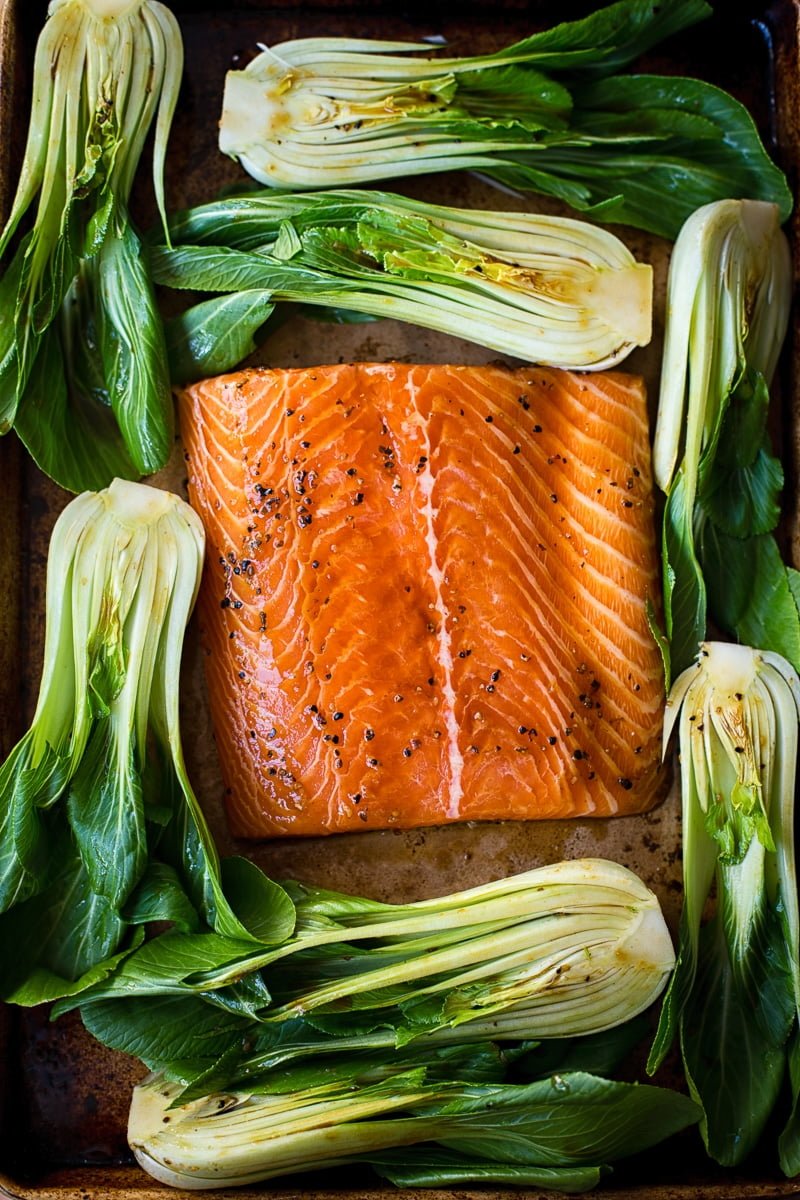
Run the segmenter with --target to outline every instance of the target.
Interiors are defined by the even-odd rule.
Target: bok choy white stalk
[[[174,247],[155,247],[153,265],[156,281],[174,288],[238,294],[254,330],[269,314],[263,303],[287,300],[395,318],[464,338],[530,362],[595,370],[620,362],[635,346],[647,344],[651,335],[652,270],[638,262],[614,234],[579,221],[518,213],[465,210],[432,205],[385,193],[333,192],[310,195],[243,195],[191,209],[169,222]],[[230,361],[221,358],[220,348],[231,344],[231,313],[217,301],[208,301],[191,309],[171,325],[169,350],[179,380],[206,375],[210,356],[216,370],[233,367],[241,352],[236,348]],[[247,304],[248,294],[261,303]]]
[[[791,1176],[800,1171],[800,1121],[798,1117],[798,1015],[800,1011],[800,926],[794,840],[794,805],[800,687],[796,671],[781,656],[730,643],[702,643],[697,663],[677,679],[668,700],[664,747],[676,723],[679,729],[683,807],[684,905],[677,967],[665,999],[648,1069],[656,1069],[678,1030],[689,1089],[705,1110],[701,1128],[709,1153],[724,1165],[737,1164],[752,1150],[778,1098],[789,1058],[795,1108],[780,1140],[781,1167]],[[701,922],[714,883],[716,912],[707,923]]]
[[[32,230],[22,238],[0,284],[0,432],[14,427],[41,468],[71,491],[107,486],[115,475],[131,479],[163,467],[172,447],[172,411],[164,336],[142,247],[130,221],[128,205],[136,169],[151,125],[155,128],[153,180],[158,206],[164,220],[163,174],[167,139],[182,73],[182,43],[176,19],[158,0],[52,0],[35,55],[32,111],[22,172],[12,210],[0,237],[0,255],[6,252],[25,212],[36,205]]]
[[[781,172],[770,162],[747,111],[727,94],[698,80],[612,75],[657,41],[711,14],[705,0],[673,0],[665,5],[643,0],[621,0],[580,20],[559,25],[486,56],[432,57],[430,45],[347,38],[303,38],[268,47],[243,69],[227,73],[219,148],[239,161],[259,182],[282,189],[325,189],[454,169],[474,169],[508,187],[552,195],[597,219],[630,223],[672,238],[693,209],[731,194],[756,197],[780,204],[783,220],[791,210],[791,197]]]
[[[683,226],[670,263],[664,357],[654,452],[654,475],[668,496],[663,527],[666,629],[674,671],[684,670],[694,658],[698,642],[705,638],[707,610],[721,628],[736,634],[741,642],[782,654],[800,668],[800,618],[797,607],[800,575],[784,567],[772,532],[779,521],[783,471],[772,452],[766,426],[770,385],[788,322],[791,293],[790,255],[776,206],[753,200],[726,200],[699,209]]]
[[[199,518],[177,495],[118,479],[105,492],[82,494],[65,508],[54,528],[48,561],[45,654],[38,704],[30,728],[0,769],[0,954],[3,997],[26,1004],[78,992],[111,971],[117,956],[139,945],[144,922],[169,919],[185,930],[201,927],[202,922],[250,947],[256,938],[234,914],[225,895],[216,851],[186,774],[179,728],[178,693],[183,636],[199,582],[205,540]],[[288,898],[250,865],[233,859],[225,879],[228,894],[262,903],[261,920],[279,940],[292,929],[293,908]],[[289,923],[273,922],[273,901]]]
[[[451,1075],[442,1077],[433,1057],[430,1065],[413,1067],[387,1059],[368,1067],[361,1063],[342,1063],[338,1072],[298,1081],[294,1089],[275,1093],[266,1079],[266,1094],[256,1084],[249,1092],[214,1094],[172,1108],[180,1090],[154,1075],[135,1088],[128,1125],[128,1140],[140,1165],[161,1182],[192,1189],[237,1185],[345,1163],[374,1162],[380,1172],[402,1183],[403,1176],[427,1173],[430,1182],[495,1180],[576,1193],[596,1185],[607,1163],[645,1148],[697,1121],[697,1107],[685,1096],[658,1088],[614,1083],[579,1072],[524,1085],[471,1081],[471,1062],[462,1053],[449,1063]],[[421,1143],[434,1143],[444,1150],[415,1149]],[[403,1146],[402,1156],[386,1152]]]

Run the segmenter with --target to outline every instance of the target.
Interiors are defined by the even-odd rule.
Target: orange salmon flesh
[[[460,820],[553,818],[638,813],[660,799],[659,768],[664,689],[660,655],[647,623],[646,602],[659,596],[646,404],[642,380],[619,373],[577,374],[552,369],[389,364],[340,365],[298,370],[248,370],[195,384],[180,396],[181,425],[188,458],[190,500],[206,525],[207,561],[198,605],[213,723],[226,784],[228,818],[234,835],[253,838],[423,826]]]

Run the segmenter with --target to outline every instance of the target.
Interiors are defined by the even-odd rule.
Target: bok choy
[[[637,345],[647,344],[651,335],[652,270],[638,263],[615,235],[582,222],[561,218],[441,207],[379,192],[333,192],[311,195],[246,194],[191,209],[169,222],[174,245],[154,248],[153,267],[156,281],[174,288],[238,294],[237,316],[252,333],[269,314],[271,303],[283,300],[400,319],[457,336],[534,363],[596,370],[619,362]],[[170,356],[180,381],[234,366],[241,354],[237,339],[230,338],[231,308],[212,299],[193,308],[171,323]]]
[[[793,205],[785,179],[766,154],[747,110],[725,92],[698,80],[612,74],[663,38],[711,14],[705,0],[673,0],[659,5],[648,0],[622,0],[578,21],[561,24],[487,56],[431,57],[429,45],[347,38],[306,38],[265,48],[245,69],[228,72],[220,129],[220,149],[238,160],[259,182],[282,189],[327,189],[457,168],[475,169],[504,186],[553,196],[596,219],[628,223],[672,238],[695,208],[730,195],[750,196],[779,204],[783,220]]]
[[[182,43],[176,20],[165,6],[153,0],[52,0],[35,56],[32,112],[22,171],[12,211],[0,237],[0,255],[6,252],[25,212],[36,204],[33,228],[21,239],[0,283],[0,433],[14,427],[41,469],[72,491],[107,486],[115,476],[135,478],[164,466],[172,447],[173,420],[164,334],[143,249],[130,221],[128,204],[136,170],[150,125],[155,127],[153,179],[158,206],[164,220],[163,173],[167,139],[182,73]]]
[[[647,1007],[661,992],[674,962],[673,947],[656,898],[628,869],[605,860],[574,860],[547,866],[441,898],[397,906],[287,883],[296,911],[296,932],[280,945],[258,948],[218,934],[170,932],[134,951],[114,972],[76,999],[85,1007],[105,999],[131,1003],[136,997],[204,997],[210,1004],[253,1017],[275,1031],[247,1036],[255,1054],[291,1049],[296,1018],[306,1018],[315,1029],[344,1038],[379,1034],[376,1045],[403,1044],[436,1031],[482,1021],[493,1037],[558,1037],[595,1032],[622,1024]]]
[[[800,688],[796,671],[781,656],[727,643],[702,643],[698,662],[676,680],[668,700],[665,745],[677,721],[679,730],[683,808],[684,909],[682,917],[678,963],[667,994],[649,1064],[651,1072],[658,1066],[677,1031],[691,1094],[703,1107],[701,1130],[709,1153],[723,1165],[737,1164],[752,1150],[777,1100],[789,1060],[794,1109],[780,1140],[781,1165],[789,1176],[800,1172],[800,1120],[798,1116],[800,980],[800,924],[794,842],[794,803]],[[715,890],[715,913],[704,925],[702,919],[713,883]]]
[[[0,953],[3,997],[26,1005],[79,992],[106,974],[141,941],[143,924],[164,919],[185,930],[209,926],[246,949],[266,930],[278,941],[292,931],[295,910],[288,897],[247,862],[231,859],[223,872],[184,765],[179,726],[178,691],[183,635],[199,583],[204,541],[200,519],[176,495],[117,479],[105,492],[81,494],[64,509],[53,531],[48,562],[45,655],[39,698],[31,726],[0,769]],[[229,896],[258,917],[246,925],[232,912]]]
[[[780,653],[800,669],[800,575],[783,564],[774,533],[779,518],[783,471],[772,451],[767,426],[770,385],[787,325],[792,291],[788,244],[779,227],[780,214],[776,206],[753,200],[725,200],[698,210],[681,230],[670,264],[665,344],[654,454],[655,478],[667,495],[663,527],[666,629],[673,669],[679,673],[691,663],[706,632],[707,615],[746,644]]]
[[[464,1047],[439,1062],[434,1053],[425,1064],[404,1062],[403,1055],[366,1062],[344,1059],[334,1071],[291,1071],[274,1081],[268,1076],[253,1081],[248,1092],[213,1094],[175,1106],[180,1090],[154,1075],[135,1088],[128,1125],[129,1142],[140,1165],[161,1182],[192,1189],[241,1185],[278,1176],[354,1162],[374,1163],[380,1172],[401,1183],[420,1174],[427,1183],[492,1180],[580,1193],[595,1185],[609,1162],[646,1148],[698,1120],[696,1106],[685,1096],[659,1088],[610,1082],[578,1071],[527,1084],[504,1084],[500,1062],[494,1060],[495,1079],[485,1080],[487,1058],[492,1066],[491,1047],[479,1054]],[[403,1146],[401,1156],[390,1151]]]

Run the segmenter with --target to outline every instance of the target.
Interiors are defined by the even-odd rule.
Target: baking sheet
[[[182,698],[184,738],[190,773],[222,852],[246,853],[274,878],[289,877],[396,902],[440,894],[562,858],[603,855],[632,867],[657,893],[674,930],[680,903],[679,813],[674,798],[645,816],[610,820],[461,824],[444,828],[234,845],[226,832],[221,806],[222,786],[205,702],[201,657],[191,628],[186,651]],[[133,1061],[94,1044],[73,1016],[50,1025],[45,1011],[5,1013],[0,1024],[0,1185],[13,1195],[33,1198],[170,1195],[130,1165],[124,1134],[130,1088],[142,1069]],[[320,33],[410,39],[444,34],[454,53],[488,52],[558,19],[572,18],[598,5],[573,2],[409,3],[400,10],[384,3],[298,4],[287,0],[263,7],[246,4],[231,10],[174,4],[186,42],[186,73],[170,146],[167,192],[171,209],[212,198],[222,186],[247,180],[238,167],[218,154],[215,139],[224,71],[241,64],[257,43]],[[43,643],[44,570],[50,529],[68,496],[45,479],[21,453],[13,437],[0,442],[3,501],[0,512],[0,605],[0,741],[6,754],[35,705]],[[797,0],[782,0],[766,16],[762,7],[720,2],[715,22],[695,29],[646,61],[647,69],[704,76],[730,89],[753,110],[766,135],[777,138],[783,167],[797,161]],[[295,314],[272,334],[251,361],[273,366],[300,366],[343,360],[486,361],[497,356],[466,342],[392,322],[338,327]],[[778,1196],[800,1193],[800,1185],[780,1178],[776,1166],[753,1161],[742,1175],[719,1172],[704,1158],[693,1134],[614,1172],[613,1194],[619,1197]],[[28,115],[28,64],[45,5],[0,0],[0,168],[0,204],[7,206],[9,179],[15,182]],[[478,207],[563,212],[554,201],[506,194],[463,173],[392,184],[392,189],[440,203]],[[654,342],[628,359],[624,368],[643,373],[654,398],[662,331],[668,244],[641,231],[618,231],[637,256],[654,264],[657,301]],[[255,1189],[274,1196],[385,1196],[371,1175],[345,1169]],[[183,459],[177,443],[171,465],[154,481],[184,492]],[[795,404],[800,360],[788,360],[784,392],[787,410]],[[139,221],[145,227],[154,216],[148,187],[140,186]],[[795,419],[788,421],[787,456],[797,465],[800,445]],[[747,22],[748,7],[765,16],[760,32]],[[438,1199],[455,1193],[423,1192]],[[717,60],[723,37],[727,56]],[[140,183],[148,182],[144,159]]]

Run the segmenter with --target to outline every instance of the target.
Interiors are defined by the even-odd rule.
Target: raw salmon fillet
[[[664,680],[658,650],[647,626],[646,603],[659,595],[646,408],[642,381],[619,373],[580,375],[549,369],[393,364],[342,365],[298,370],[249,370],[199,383],[181,395],[181,425],[188,458],[190,500],[204,521],[209,546],[199,608],[213,721],[227,789],[231,831],[242,836],[309,835],[476,819],[564,817],[639,812],[657,801]]]

